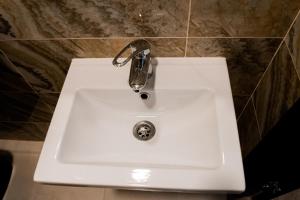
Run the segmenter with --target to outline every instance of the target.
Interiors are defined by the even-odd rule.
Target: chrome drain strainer
[[[151,139],[155,134],[155,128],[153,124],[151,122],[147,121],[139,121],[133,128],[133,135],[139,140],[146,141]]]

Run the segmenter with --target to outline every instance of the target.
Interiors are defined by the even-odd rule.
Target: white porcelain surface
[[[50,126],[35,173],[34,180],[39,182],[65,184],[92,185],[139,189],[183,190],[196,191],[243,191],[245,186],[243,170],[234,110],[225,58],[158,58],[155,76],[155,87],[148,100],[141,100],[138,95],[131,90],[128,85],[129,66],[121,68],[114,68],[111,63],[112,59],[73,59]],[[142,120],[152,121],[156,128],[156,134],[150,141],[139,141],[132,134],[133,125]]]

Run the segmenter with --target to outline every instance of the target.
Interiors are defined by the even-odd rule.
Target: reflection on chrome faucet
[[[113,61],[113,65],[117,67],[121,67],[123,66],[132,59],[130,72],[129,79],[129,84],[133,91],[138,93],[139,92],[145,87],[148,80],[151,76],[152,72],[152,68],[150,64],[150,48],[151,50],[150,44],[146,40],[140,39],[131,42],[120,51],[114,59]],[[131,51],[131,52],[130,56],[123,61],[121,62],[117,62],[120,58],[130,47]]]

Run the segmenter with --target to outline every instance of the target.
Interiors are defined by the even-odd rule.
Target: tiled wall
[[[294,21],[269,65],[261,80],[255,89],[251,97],[239,119],[239,132],[244,156],[248,154],[255,146],[269,131],[295,102],[300,98],[300,12]]]
[[[248,138],[256,143],[261,137],[253,132],[261,133],[259,127],[253,128],[246,122],[253,117],[252,124],[257,124],[257,118],[268,117],[263,114],[266,103],[273,100],[265,100],[260,91],[269,87],[268,81],[261,81],[263,74],[270,74],[270,81],[281,80],[273,71],[280,70],[279,65],[269,63],[281,62],[283,55],[276,59],[272,59],[280,44],[282,54],[288,50],[281,45],[285,35],[297,14],[300,8],[300,0],[262,0],[258,1],[214,0],[155,0],[147,1],[125,0],[81,0],[71,1],[63,0],[59,1],[47,0],[40,1],[32,0],[1,0],[0,5],[0,47],[14,63],[14,65],[0,65],[6,69],[0,72],[0,138],[40,140],[44,138],[50,119],[66,75],[72,57],[112,57],[129,41],[142,37],[151,42],[154,56],[226,56],[228,60],[228,65],[243,148],[248,145],[250,150],[253,145],[243,144],[249,142]],[[265,130],[271,125],[269,121],[259,120],[269,125],[261,125]],[[300,52],[294,49],[293,57]],[[260,89],[254,90],[260,82]],[[255,111],[263,107],[261,113]],[[294,77],[292,73],[284,75]],[[279,89],[272,87],[272,92]],[[287,92],[283,87],[282,91]],[[289,46],[293,46],[292,41]]]

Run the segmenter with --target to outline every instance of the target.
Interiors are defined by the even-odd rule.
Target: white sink
[[[122,188],[142,189],[204,191],[243,191],[245,186],[241,156],[231,91],[225,58],[158,58],[155,73],[155,83],[154,90],[149,91],[149,99],[143,100],[131,90],[128,84],[129,67],[117,68],[113,67],[111,63],[112,59],[73,59],[47,135],[34,177],[35,181],[47,183],[106,186]],[[133,134],[133,128],[136,123],[145,120],[152,122],[156,130],[154,137],[147,141],[138,140]]]

